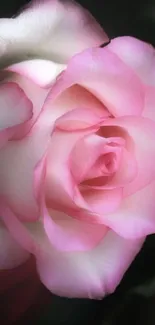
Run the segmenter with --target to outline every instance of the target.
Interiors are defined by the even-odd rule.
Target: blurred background
[[[32,290],[31,299],[33,294],[32,303],[27,303],[25,308],[21,314],[18,320],[13,319],[11,324],[11,318],[8,317],[8,324],[6,320],[6,313],[9,314],[12,307],[6,309],[6,303],[9,307],[10,299],[14,300],[14,306],[25,298],[27,285],[21,280],[19,285],[20,289],[20,294],[16,295],[9,290],[5,293],[0,294],[0,301],[3,311],[0,315],[0,325],[10,324],[27,325],[35,324],[70,325],[118,325],[122,324],[127,325],[155,325],[155,236],[149,236],[142,250],[125,275],[123,280],[114,294],[106,298],[102,301],[95,301],[75,299],[73,300],[60,298],[52,295],[40,284],[35,272],[33,264],[28,273],[32,274],[37,288],[37,295]],[[122,35],[131,35],[155,45],[155,0],[150,0],[139,3],[135,0],[79,0],[78,2],[89,10],[103,27],[109,36],[111,38]],[[19,0],[5,0],[0,6],[0,18],[11,17],[17,13],[17,11],[29,1]],[[26,275],[27,283],[31,283],[32,288],[34,281],[30,280]],[[12,276],[8,274],[9,278]],[[2,313],[4,316],[2,320]]]

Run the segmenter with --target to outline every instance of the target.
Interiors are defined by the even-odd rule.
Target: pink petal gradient
[[[65,131],[73,132],[74,131],[82,131],[83,129],[87,129],[92,127],[93,126],[98,126],[102,123],[104,119],[108,118],[109,116],[108,112],[103,107],[99,113],[97,108],[94,104],[94,108],[92,104],[92,109],[90,109],[83,107],[76,108],[60,117],[56,122],[56,125],[57,129]]]
[[[72,176],[70,168],[70,163],[69,159],[71,152],[75,145],[78,140],[88,134],[91,134],[98,129],[93,127],[92,128],[79,131],[72,133],[72,137],[70,133],[59,130],[57,130],[52,134],[50,146],[48,153],[47,159],[46,174],[46,196],[48,201],[52,203],[54,202],[61,206],[61,205],[66,206],[71,208],[75,208],[74,199],[74,195],[78,196],[78,193],[75,193],[76,184]],[[63,146],[62,143],[62,138],[63,140]]]
[[[125,140],[120,137],[113,137],[105,138],[95,134],[86,136],[82,140],[78,141],[74,148],[70,160],[71,166],[71,172],[73,176],[78,183],[84,182],[84,186],[90,186],[94,188],[110,189],[117,187],[121,187],[130,182],[134,179],[137,173],[137,164],[133,154],[125,149]],[[115,163],[115,170],[106,174],[104,167],[104,156],[109,153],[115,153],[117,160]],[[107,180],[106,181],[105,176],[108,176]],[[115,144],[115,146],[112,145]]]
[[[76,143],[82,138],[90,133],[90,134],[97,130],[90,129],[90,131],[85,130],[85,131],[78,132],[78,131],[71,134],[67,132],[59,131],[54,132],[52,135],[50,147],[47,158],[46,164],[45,189],[46,193],[47,203],[50,208],[58,207],[58,209],[64,211],[68,211],[69,215],[73,215],[78,218],[79,213],[78,209],[93,211],[95,213],[105,213],[114,211],[119,205],[121,201],[122,197],[122,189],[120,188],[112,190],[99,190],[101,191],[91,190],[85,191],[83,192],[79,190],[71,172],[69,158],[72,150]],[[63,138],[63,145],[62,147],[61,142]],[[110,204],[108,203],[110,200]]]
[[[126,64],[131,67],[140,78],[146,86],[145,91],[145,104],[142,116],[150,118],[155,121],[155,108],[154,110],[155,104],[155,50],[153,46],[142,41],[129,36],[127,37],[119,37],[112,40],[108,47],[113,53],[117,54],[120,59]]]
[[[152,181],[149,185],[143,188],[132,195],[125,198],[122,202],[118,210],[111,214],[104,216],[103,220],[104,224],[111,228],[121,236],[125,238],[135,239],[140,238],[149,234],[153,234],[155,231],[155,213],[154,215],[155,207],[155,202],[154,198],[155,188],[155,181]]]
[[[62,212],[56,211],[51,209],[48,211],[45,205],[42,211],[43,215],[44,228],[52,246],[57,250],[67,252],[67,251],[71,252],[80,251],[86,251],[94,248],[105,236],[108,230],[108,229],[105,225],[90,224],[86,221],[87,222],[82,222],[69,216]]]
[[[51,93],[51,99],[54,98],[55,94],[60,94],[61,92],[75,84],[79,84],[88,90],[98,98],[113,116],[132,115],[136,116],[141,115],[144,107],[145,93],[144,86],[134,71],[119,59],[118,56],[113,53],[107,48],[104,48],[97,48],[89,49],[73,57],[70,61],[65,72],[60,76],[58,82],[53,88],[54,94]]]
[[[42,215],[44,228],[49,239],[52,245],[57,249],[63,251],[68,251],[87,250],[92,248],[97,245],[100,241],[105,235],[107,231],[107,227],[99,225],[92,225],[87,223],[81,222],[70,217],[63,212],[53,210],[52,208],[48,209],[46,205],[45,191],[46,181],[46,169],[47,159],[46,155],[36,166],[34,175],[35,179],[34,183],[35,187],[36,198],[40,207],[40,214]]]
[[[12,138],[17,131],[18,134],[18,126],[22,125],[22,127],[32,118],[33,114],[33,107],[32,103],[27,97],[23,90],[15,83],[11,82],[5,82],[7,83],[2,83],[0,86],[0,147],[3,147],[9,138]]]
[[[12,141],[5,147],[0,150],[0,180],[1,178],[0,187],[0,194],[6,196],[9,203],[14,212],[24,221],[32,220],[36,220],[39,216],[38,206],[37,205],[33,191],[33,172],[36,164],[46,149],[47,144],[36,132],[32,137],[28,136],[19,141]],[[49,141],[46,137],[45,140]],[[40,139],[43,142],[39,142]]]
[[[0,128],[1,130],[7,128],[15,126],[18,124],[23,123],[32,117],[33,109],[32,103],[31,102],[27,97],[22,89],[15,83],[5,83],[0,85],[0,108],[1,106],[0,113]]]
[[[155,50],[151,44],[148,44],[144,42],[133,37],[128,36],[124,36],[122,37],[118,37],[112,40],[108,47],[111,51],[117,55],[122,61],[133,69],[137,74],[143,82],[144,84],[149,85],[155,86]]]
[[[74,201],[79,208],[87,209],[89,211],[78,211],[77,214],[77,218],[81,216],[81,215],[84,216],[80,219],[87,222],[91,221],[103,224],[102,219],[103,214],[107,214],[111,213],[117,209],[120,205],[122,200],[122,192],[123,192],[122,188],[118,188],[109,190],[103,189],[84,188],[80,190],[81,196],[78,195],[74,197]],[[100,216],[100,218],[95,219],[94,216],[96,214]],[[87,217],[87,213],[88,215],[90,211],[90,217]],[[91,218],[91,213],[93,216],[93,218]],[[85,219],[85,213],[86,215],[86,219]]]
[[[155,176],[155,166],[154,162],[155,156],[155,122],[149,119],[141,117],[133,117],[131,116],[125,117],[126,116],[114,119],[109,119],[104,122],[104,126],[118,126],[126,130],[133,142],[133,146],[135,158],[137,163],[137,171],[138,169],[137,177],[131,182],[125,186],[123,190],[124,196],[128,196],[136,192],[154,180]]]
[[[105,112],[105,110],[100,102],[93,97],[90,93],[77,86],[67,90],[52,104],[48,97],[47,99],[40,115],[41,105],[48,91],[40,89],[34,84],[30,83],[30,88],[28,83],[20,76],[18,80],[20,81],[25,90],[33,101],[33,96],[36,96],[34,103],[35,103],[35,118],[33,127],[27,137],[24,138],[19,141],[13,141],[0,151],[0,176],[1,180],[0,185],[0,195],[6,195],[12,208],[18,215],[18,216],[24,220],[35,220],[38,216],[38,207],[36,203],[33,191],[33,175],[36,164],[41,160],[50,143],[52,130],[54,126],[55,120],[65,113],[65,112],[75,108],[81,101],[86,108],[91,101],[90,107],[95,108],[97,112]],[[31,94],[31,85],[33,85]],[[36,97],[38,90],[38,98]]]
[[[30,253],[36,254],[36,253],[38,249],[33,237],[27,228],[30,225],[27,223],[22,223],[14,213],[10,207],[6,198],[7,197],[1,196],[0,199],[0,211],[1,219],[3,223],[6,227],[13,239],[17,241],[22,248]],[[36,223],[32,224],[32,228],[34,224],[37,229],[38,224],[37,221]]]
[[[45,111],[49,111],[53,116],[54,122],[57,118],[57,127],[63,130],[71,130],[77,129],[77,124],[79,129],[83,124],[83,128],[87,127],[91,124],[95,123],[95,124],[100,122],[106,118],[110,115],[103,104],[92,94],[84,88],[76,84],[70,87],[67,86],[67,84],[63,78],[64,75],[66,75],[66,71],[60,75],[57,81],[53,86],[49,93],[45,102],[44,109]],[[67,126],[67,119],[69,122]],[[84,120],[87,119],[88,123]]]
[[[23,125],[24,124],[18,126],[18,130],[16,127],[16,132],[13,137],[13,139],[20,139],[21,137],[20,135],[24,136],[28,133],[38,117],[43,107],[43,105],[49,91],[49,89],[44,89],[40,87],[33,82],[29,79],[23,76],[16,73],[11,73],[6,71],[4,72],[3,70],[3,82],[6,83],[15,83],[23,90],[25,94],[28,98],[33,104],[33,115],[31,119]]]
[[[126,270],[141,248],[145,239],[144,237],[142,238],[133,240],[125,239],[121,237],[112,231],[108,231],[106,235],[100,243],[92,250],[85,252],[60,252],[54,249],[47,237],[41,223],[30,224],[23,226],[20,222],[11,212],[8,207],[3,208],[1,214],[5,213],[6,218],[3,218],[7,227],[15,239],[26,249],[34,254],[36,258],[37,269],[41,280],[46,287],[55,294],[62,296],[81,298],[101,299],[106,295],[113,292],[121,280]],[[14,222],[16,219],[16,227],[14,227]]]
[[[55,294],[62,296],[66,296],[70,298],[80,298],[101,299],[106,295],[114,291],[121,280],[125,272],[132,261],[141,248],[144,241],[144,238],[133,240],[126,240],[115,233],[110,230],[98,246],[92,250],[87,252],[64,252],[64,253],[56,251],[51,247],[44,236],[42,240],[46,240],[44,249],[39,256],[39,253],[36,259],[38,272],[41,280],[47,288]],[[42,238],[40,237],[38,237],[38,241]]]
[[[93,167],[95,163],[100,156],[106,152],[108,145],[108,140],[105,138],[99,137],[98,135],[94,134],[87,134],[89,135],[85,136],[76,143],[71,153],[70,158],[70,166],[71,172],[73,176],[77,183],[81,183],[82,182],[87,178],[91,178],[93,174]],[[95,168],[96,176],[96,178],[99,172]],[[100,173],[102,173],[101,170],[100,168]]]
[[[53,83],[58,75],[65,69],[65,65],[52,62],[53,61],[42,60],[37,59],[33,60],[29,60],[22,62],[17,63],[10,66],[6,69],[4,70],[17,73],[33,81],[33,82],[41,87],[46,88],[50,87]]]
[[[120,157],[120,162],[118,168],[112,177],[109,176],[106,181],[105,177],[98,177],[97,179],[93,179],[87,180],[84,183],[85,186],[90,186],[91,188],[102,189],[111,189],[119,187],[123,187],[128,184],[134,180],[138,173],[138,170],[136,161],[132,153],[131,153],[124,148],[123,147],[122,152],[122,153]]]
[[[25,262],[29,257],[29,253],[20,246],[17,241],[14,240],[12,236],[1,222],[0,224],[0,248],[1,246],[0,253],[0,270],[6,270],[14,268]]]
[[[24,11],[12,19],[0,19],[0,38],[5,41],[2,43],[3,47],[1,54],[1,61],[4,66],[14,62],[24,61],[28,59],[39,58],[50,60],[54,62],[65,63],[75,54],[87,48],[94,46],[98,46],[108,40],[108,38],[104,31],[87,10],[86,10],[79,5],[72,1],[46,0],[39,0],[35,1],[31,1]]]
[[[143,116],[148,118],[154,121],[155,121],[155,85],[154,87],[152,86],[148,86],[146,91],[145,102],[145,106],[143,112]]]

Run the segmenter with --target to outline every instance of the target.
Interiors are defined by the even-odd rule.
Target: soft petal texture
[[[24,227],[7,206],[3,206],[1,213],[7,215],[5,223],[16,240],[19,241],[22,246],[35,255],[38,272],[41,279],[45,286],[54,293],[61,296],[85,298],[102,298],[107,294],[113,292],[122,278],[129,265],[139,251],[145,239],[144,238],[132,240],[128,240],[121,237],[112,231],[108,231],[103,240],[94,249],[87,252],[59,252],[53,248],[44,231],[41,223],[30,224]],[[16,231],[14,231],[13,222],[16,221]]]
[[[55,211],[51,209],[48,212],[45,206],[43,212],[44,224],[44,228],[49,239],[52,245],[56,250],[69,252],[82,251],[86,251],[94,248],[105,236],[108,230],[108,228],[103,225],[98,225],[90,224],[86,221],[87,222],[82,222],[71,217],[62,212]]]
[[[71,1],[67,1],[65,2],[57,0],[40,0],[36,1],[32,1],[19,16],[11,19],[0,19],[0,38],[2,39],[1,43],[1,64],[8,65],[8,62],[17,62],[21,60],[27,60],[35,57],[52,60],[53,61],[63,63],[67,61],[75,54],[87,48],[94,46],[98,46],[108,40],[108,38],[102,29],[89,13],[79,5]]]
[[[117,54],[120,59],[132,68],[146,85],[155,85],[155,50],[152,45],[146,43],[133,37],[125,36],[123,37],[118,37],[112,40],[108,47],[113,53]]]
[[[137,176],[132,182],[126,185],[123,190],[125,196],[131,195],[148,184],[155,179],[155,166],[154,162],[155,156],[155,122],[149,119],[141,117],[132,117],[121,117],[119,118],[106,120],[104,123],[105,126],[109,125],[113,126],[117,126],[121,127],[127,131],[131,138],[133,142],[135,157],[137,164],[138,171]]]
[[[102,221],[102,215],[110,213],[116,210],[119,206],[122,200],[122,188],[120,188],[109,190],[97,190],[89,189],[90,188],[82,190],[81,191],[82,196],[80,197],[75,195],[74,202],[81,208],[89,210],[91,214],[95,213],[100,215]],[[89,221],[89,217],[88,219],[86,218],[87,221]],[[83,212],[84,216],[85,212]],[[93,221],[95,220],[93,217]],[[84,217],[83,220],[85,220]],[[90,220],[91,222],[91,217]]]
[[[85,185],[90,186],[94,188],[96,187],[108,189],[109,188],[114,188],[118,186],[122,186],[131,181],[135,176],[137,172],[137,166],[136,161],[132,153],[128,151],[123,147],[125,144],[125,140],[120,137],[110,137],[108,138],[100,137],[94,134],[86,137],[78,142],[73,150],[71,160],[71,170],[72,174],[78,183],[84,182],[86,181]],[[118,166],[113,166],[115,175],[113,175],[112,179],[110,178],[106,181],[104,176],[111,176],[111,171],[106,171],[104,167],[104,157],[109,153],[113,153],[116,155],[117,161]]]
[[[64,71],[58,78],[57,82],[53,86],[49,93],[45,102],[44,109],[48,112],[53,115],[53,119],[56,120],[57,118],[57,126],[61,129],[67,130],[76,129],[77,123],[79,128],[83,125],[82,129],[91,125],[96,124],[102,121],[102,120],[110,115],[104,105],[90,92],[84,88],[80,86],[75,84],[70,88],[64,79],[63,80]],[[68,127],[66,121],[69,120]],[[84,109],[84,115],[81,113]],[[66,70],[65,73],[66,76]]]
[[[33,114],[33,107],[32,103],[28,98],[24,92],[21,87],[18,86],[18,84],[11,82],[7,82],[0,85],[0,147],[2,148],[6,143],[6,142],[14,136],[17,135],[21,137],[24,135],[23,129],[32,118]]]
[[[119,205],[121,201],[122,197],[122,190],[121,188],[110,190],[90,191],[92,190],[85,191],[80,193],[75,182],[70,170],[70,164],[69,160],[70,154],[77,141],[78,141],[85,136],[90,133],[91,134],[94,130],[87,131],[87,129],[81,131],[72,133],[72,137],[69,132],[58,131],[53,133],[51,140],[50,149],[48,155],[47,161],[46,180],[46,195],[49,207],[53,207],[57,206],[60,209],[68,211],[73,210],[73,214],[78,216],[79,212],[77,210],[78,207],[85,210],[92,211],[98,213],[104,213],[111,212],[116,209]],[[63,137],[63,147],[61,144],[61,140]],[[110,200],[110,204],[108,203]]]
[[[132,261],[140,249],[144,240],[145,239],[135,240],[126,240],[111,231],[110,230],[104,238],[96,248],[88,252],[73,252],[62,253],[54,251],[47,241],[44,244],[44,250],[36,257],[37,267],[41,280],[44,284],[49,289],[54,293],[62,296],[82,298],[102,298],[107,294],[113,292],[122,278],[129,265]],[[39,234],[38,240],[41,241],[41,234]],[[44,237],[42,239],[44,242]]]
[[[107,48],[91,48],[75,56],[70,60],[65,73],[61,74],[57,82],[52,89],[51,94],[51,100],[62,93],[66,89],[76,84],[80,85],[87,89],[88,91],[96,96],[112,115],[116,116],[129,115],[141,115],[144,105],[145,97],[144,86],[138,77],[131,68],[126,65],[121,59]]]
[[[39,138],[36,132],[33,137],[26,137],[19,141],[12,141],[5,147],[1,149],[0,154],[0,176],[1,180],[0,185],[0,195],[6,195],[12,208],[18,215],[18,216],[24,220],[35,220],[39,217],[38,213],[38,208],[33,191],[33,173],[35,166],[40,158],[43,154],[46,149],[46,143],[43,141],[39,143]],[[46,137],[45,141],[48,139]]]
[[[0,85],[0,130],[18,125],[18,124],[23,123],[28,120],[32,117],[33,107],[31,102],[27,97],[22,89],[15,83],[5,83]]]
[[[86,129],[79,132],[74,132],[70,137],[70,133],[66,133],[62,131],[58,131],[53,134],[51,139],[50,148],[48,155],[46,175],[46,191],[47,199],[60,205],[66,206],[71,208],[75,208],[74,200],[75,196],[77,198],[81,193],[75,192],[76,184],[74,180],[70,171],[70,166],[69,157],[73,148],[78,140],[84,136],[97,130],[93,128],[91,129]],[[61,140],[63,136],[63,147],[61,144]],[[54,187],[54,192],[53,190]]]
[[[104,224],[110,227],[115,231],[121,236],[125,238],[140,238],[149,234],[153,234],[155,231],[155,224],[154,220],[155,214],[155,202],[154,198],[155,188],[155,181],[152,181],[149,185],[138,191],[132,195],[125,198],[117,211],[111,214],[104,216],[103,219]]]
[[[0,270],[9,269],[10,269],[14,268],[23,263],[28,259],[29,255],[28,251],[24,250],[13,238],[12,236],[4,226],[5,225],[0,224]]]
[[[5,72],[5,83],[12,84],[13,79],[15,81],[17,90],[22,88],[27,96],[33,102],[33,116],[30,121],[29,121],[23,125],[16,127],[15,131],[19,131],[14,136],[14,141],[9,142],[7,146],[1,149],[0,154],[0,163],[1,167],[0,172],[1,177],[0,188],[0,192],[3,196],[5,194],[10,201],[10,203],[17,214],[19,214],[22,219],[23,214],[26,219],[35,220],[38,216],[38,208],[36,204],[33,192],[33,170],[38,161],[42,156],[48,145],[48,136],[50,136],[53,120],[47,123],[48,128],[43,131],[40,127],[41,133],[33,131],[26,137],[20,138],[20,142],[15,140],[19,134],[26,135],[36,121],[43,107],[44,102],[49,90],[41,88],[30,80],[14,73],[10,75],[10,74]],[[19,106],[17,112],[18,112],[20,108],[23,115],[25,107]],[[18,92],[22,95],[22,90]],[[17,95],[16,100],[17,102],[18,96]]]
[[[8,203],[6,198],[3,196],[1,197],[0,198],[0,211],[1,219],[3,223],[4,224],[11,235],[19,244],[22,248],[31,253],[36,254],[37,249],[36,246],[35,242],[33,239],[33,238],[27,229],[26,226],[28,224],[20,222],[18,218],[13,212]],[[33,224],[37,227],[37,223],[38,224],[37,222]]]
[[[65,69],[65,65],[52,62],[53,61],[41,60],[36,59],[34,60],[29,60],[11,65],[5,70],[17,73],[32,80],[35,83],[41,87],[46,88],[50,87],[57,77],[61,71]]]
[[[68,111],[75,108],[82,103],[86,108],[90,103],[90,109],[95,107],[95,111],[105,114],[105,110],[97,99],[87,91],[83,90],[80,86],[76,86],[67,90],[53,103],[48,97],[40,115],[28,136],[19,141],[13,141],[5,148],[0,152],[0,175],[1,179],[0,186],[0,195],[6,195],[14,211],[19,214],[20,218],[34,220],[38,217],[38,208],[35,201],[33,190],[33,174],[35,167],[43,156],[49,145],[51,140],[51,134],[54,126],[55,120]],[[43,90],[34,85],[23,79],[19,80],[32,100],[34,99],[35,117],[36,119],[42,107],[41,105],[45,98],[48,91],[43,89]],[[38,91],[38,97],[36,96]]]
[[[145,99],[145,105],[142,116],[149,118],[154,121],[155,121],[155,86],[148,86],[147,89]]]
[[[81,251],[90,249],[97,245],[100,241],[105,235],[107,231],[107,227],[104,227],[104,225],[94,225],[76,220],[65,214],[64,211],[61,212],[50,209],[46,206],[46,193],[45,187],[46,181],[46,167],[47,159],[46,155],[38,164],[35,169],[35,190],[36,198],[40,207],[40,212],[43,218],[43,222],[44,228],[49,239],[52,245],[57,249],[63,251]],[[48,196],[53,199],[52,193],[47,194]],[[56,192],[54,199],[57,197],[57,187],[54,192]],[[61,190],[62,185],[60,181],[60,191],[63,191],[63,187]],[[57,186],[59,189],[59,184]],[[60,196],[60,192],[58,195]]]
[[[153,46],[142,41],[129,36],[127,37],[119,37],[112,40],[108,47],[113,53],[117,54],[120,59],[125,63],[132,68],[146,86],[145,91],[145,105],[142,114],[145,117],[152,118],[150,119],[155,120],[155,82],[155,50]]]

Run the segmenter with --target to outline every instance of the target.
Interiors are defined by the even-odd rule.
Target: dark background
[[[71,300],[61,298],[51,295],[51,302],[37,320],[31,315],[28,320],[25,315],[18,323],[18,325],[46,324],[59,325],[109,325],[155,325],[155,236],[149,236],[142,250],[132,265],[129,269],[120,285],[114,294],[106,298],[102,301],[94,301],[78,299]],[[155,0],[149,0],[142,3],[135,0],[126,1],[116,0],[79,0],[78,2],[88,9],[103,27],[107,33],[111,38],[122,35],[131,35],[151,43],[155,46]],[[0,6],[0,17],[11,17],[24,5],[30,1],[20,0],[5,0]]]

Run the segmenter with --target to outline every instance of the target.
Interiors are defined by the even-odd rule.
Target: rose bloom
[[[74,4],[64,6],[60,2],[48,1],[44,4],[34,5],[13,20],[2,21],[3,40],[14,39],[3,44],[2,65],[6,68],[1,71],[0,97],[2,110],[0,114],[1,127],[0,146],[0,189],[1,241],[0,264],[1,269],[11,268],[23,263],[31,252],[35,257],[37,269],[41,280],[48,289],[61,296],[99,298],[114,291],[128,267],[140,249],[147,235],[155,231],[154,211],[155,207],[154,193],[155,187],[155,109],[155,69],[154,50],[152,46],[131,37],[121,37],[114,39],[105,47],[97,47],[108,39],[87,13],[87,18],[91,23],[84,23],[85,11]],[[30,57],[34,59],[15,63],[6,67],[11,58],[19,57],[25,59]],[[53,15],[51,20],[50,9]],[[48,33],[53,36],[48,38]]]

